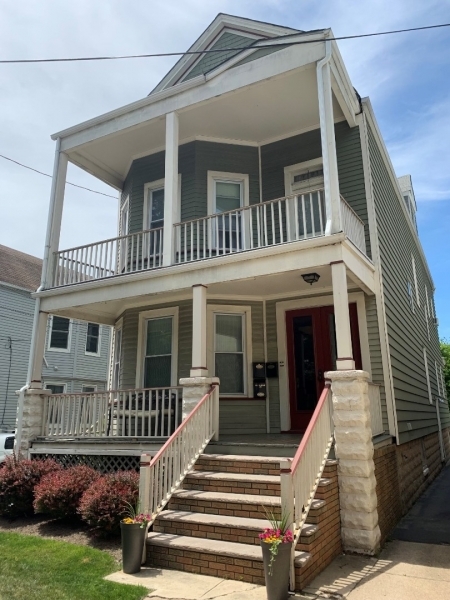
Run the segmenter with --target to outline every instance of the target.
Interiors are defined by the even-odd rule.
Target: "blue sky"
[[[232,0],[226,1],[206,0],[106,0],[99,2],[80,0],[76,2],[22,0],[0,4],[1,58],[126,54],[186,50],[220,11],[302,29],[331,27],[337,36],[450,22],[450,1],[370,0],[360,3],[343,0]],[[449,257],[450,253],[450,33],[448,29],[339,42],[339,46],[352,81],[361,96],[370,96],[397,175],[411,174],[418,204],[419,232],[436,286],[436,302],[441,336],[450,338],[450,312],[447,307],[450,296]],[[0,65],[0,92],[2,97],[0,152],[48,173],[52,171],[54,144],[50,139],[51,133],[145,96],[170,68],[175,59],[164,59],[49,65]],[[49,197],[50,180],[0,160],[1,196],[0,243],[42,257]],[[103,239],[114,234],[117,218],[116,201],[68,187],[66,197],[61,244],[66,247]],[[71,165],[68,180],[110,193],[110,189]]]

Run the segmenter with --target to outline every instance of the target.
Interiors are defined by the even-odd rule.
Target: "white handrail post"
[[[293,480],[291,470],[291,460],[280,460],[280,478],[281,500],[281,517],[282,519],[285,515],[289,517],[289,528],[294,538],[295,514]],[[294,541],[291,554],[290,577],[290,589],[295,590],[295,569],[294,565],[295,549],[295,543]]]
[[[179,121],[177,112],[171,112],[166,115],[166,135],[164,197],[165,195],[164,208],[164,223],[163,246],[163,266],[169,266],[173,264],[174,252],[174,225],[177,221],[178,207],[178,155],[179,133]]]
[[[212,408],[213,414],[212,421],[214,433],[212,439],[214,441],[219,441],[219,385],[215,385],[213,392],[213,404]]]
[[[145,514],[149,514],[150,500],[150,468],[151,456],[145,453],[141,455],[140,466],[139,493],[139,511]]]

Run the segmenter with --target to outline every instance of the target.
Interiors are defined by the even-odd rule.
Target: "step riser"
[[[168,507],[171,510],[176,510],[201,513],[212,514],[260,519],[265,519],[265,514],[260,504],[242,504],[235,502],[218,502],[201,500],[201,499],[196,500],[174,496],[170,501]],[[280,518],[281,507],[269,507],[273,511],[276,517]]]
[[[237,580],[260,585],[265,585],[262,561],[258,561],[236,558],[201,552],[197,552],[164,547],[152,546],[148,553],[147,565],[152,567],[167,568],[224,578]]]
[[[271,475],[280,476],[280,468],[278,463],[269,463],[248,461],[236,461],[232,459],[227,460],[221,459],[219,460],[210,458],[206,455],[201,455],[194,466],[194,470],[221,472],[260,475]]]
[[[227,481],[208,480],[207,478],[200,479],[196,477],[190,477],[188,474],[183,483],[183,488],[193,490],[208,491],[228,493],[249,494],[253,495],[280,496],[280,484],[274,483],[268,483],[262,484],[257,482]]]

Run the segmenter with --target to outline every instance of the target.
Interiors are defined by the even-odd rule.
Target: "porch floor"
[[[282,433],[261,433],[257,434],[236,434],[220,435],[218,442],[211,441],[205,451],[208,454],[221,454],[236,455],[293,457],[298,447],[303,436],[301,433],[286,434]]]

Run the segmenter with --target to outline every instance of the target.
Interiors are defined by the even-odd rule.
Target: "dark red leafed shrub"
[[[34,508],[36,513],[46,513],[56,517],[65,517],[78,516],[77,511],[82,494],[88,489],[91,484],[99,478],[98,472],[88,466],[80,465],[63,470],[55,471],[44,476],[34,490]]]
[[[135,506],[138,500],[139,492],[139,474],[132,471],[123,471],[106,475],[100,478],[91,485],[86,491],[81,498],[78,511],[84,521],[90,525],[93,529],[103,532],[118,532],[120,525],[120,520],[125,517],[129,507],[128,503]]]
[[[38,460],[18,459],[14,456],[10,456],[6,458],[0,471],[0,515],[9,518],[14,518],[33,514],[33,494],[34,488],[39,482],[43,476],[51,472],[55,472],[60,470],[61,466],[53,460]]]

